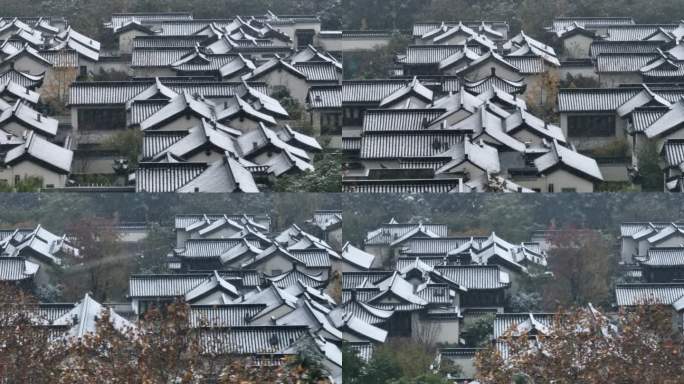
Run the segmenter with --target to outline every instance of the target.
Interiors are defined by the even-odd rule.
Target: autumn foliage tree
[[[547,240],[551,246],[548,259],[549,269],[553,274],[553,278],[545,284],[542,291],[546,305],[548,308],[579,306],[585,305],[590,302],[598,304],[603,304],[610,301],[611,295],[610,277],[615,263],[609,241],[598,231],[594,230],[568,227],[553,232]]]
[[[73,236],[73,244],[80,252],[67,260],[67,272],[80,277],[76,279],[66,279],[66,296],[70,299],[80,297],[82,291],[90,291],[97,300],[112,300],[109,296],[122,281],[127,281],[128,271],[125,263],[121,263],[119,235],[116,229],[117,221],[112,219],[97,217],[90,217],[77,219],[66,226],[66,232]]]
[[[238,354],[210,354],[202,348],[200,328],[191,326],[189,321],[190,305],[179,301],[164,307],[150,309],[141,321],[124,327],[109,311],[103,311],[97,318],[95,330],[78,339],[66,335],[50,326],[48,319],[38,316],[36,300],[13,285],[1,285],[0,291],[0,339],[0,383],[63,384],[87,384],[94,383],[119,384],[135,383],[152,384],[195,384],[214,380],[221,384],[249,384],[268,383],[291,384],[329,384],[328,375],[317,357],[304,351],[297,355],[285,357],[248,357]]]
[[[55,382],[55,378],[59,377],[59,365],[66,349],[63,344],[50,342],[50,329],[39,325],[47,320],[36,314],[36,300],[13,284],[0,284],[0,327],[0,378],[3,383],[25,383],[46,384]]]
[[[681,359],[684,347],[680,333],[673,329],[672,312],[668,307],[650,304],[620,311],[613,321],[590,308],[557,313],[551,325],[543,332],[522,332],[515,326],[497,341],[498,345],[478,354],[476,360],[479,381],[491,384],[508,384],[512,382],[533,383],[582,384],[619,383],[684,383],[684,366]]]

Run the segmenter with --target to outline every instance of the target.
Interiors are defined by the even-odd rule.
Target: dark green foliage
[[[644,146],[639,153],[638,157],[639,179],[638,181],[641,185],[643,191],[650,192],[662,192],[664,187],[663,184],[663,173],[659,165],[660,157],[657,148],[656,143],[649,141]]]
[[[390,71],[394,68],[396,55],[405,51],[407,46],[410,44],[410,39],[405,35],[399,34],[395,34],[388,45],[372,51],[349,52],[344,55],[344,75],[345,79],[369,79],[386,78],[390,77]]]
[[[7,184],[0,184],[0,192],[39,192],[43,185],[43,178],[39,177],[32,176],[27,178],[23,179],[13,187],[12,187]]]
[[[343,363],[343,368],[342,373],[343,383],[356,383],[359,377],[361,376],[364,365],[363,361],[353,349],[351,349],[347,343],[343,343],[342,347]]]
[[[134,169],[137,165],[140,152],[142,148],[142,143],[143,139],[141,130],[135,129],[125,129],[127,130],[117,132],[108,138],[108,139],[104,144],[105,149],[111,150],[128,161],[129,168]]]
[[[300,173],[279,177],[276,182],[274,190],[278,192],[308,192],[312,193],[337,192],[341,192],[341,155],[337,153],[323,153],[318,155],[314,163],[315,169],[316,170],[302,174]]]
[[[493,333],[493,323],[494,321],[493,316],[486,316],[471,323],[464,327],[462,337],[468,347],[485,347],[489,341]]]
[[[168,228],[160,226],[156,224],[151,224],[147,237],[142,242],[141,248],[138,253],[137,258],[138,262],[137,269],[137,273],[147,274],[158,273],[164,273],[168,272],[166,269],[166,256],[171,252],[175,239],[174,233]]]

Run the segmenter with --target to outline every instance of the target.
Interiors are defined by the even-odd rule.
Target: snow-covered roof
[[[597,163],[594,159],[567,148],[554,141],[551,146],[552,150],[538,158],[534,162],[539,173],[543,174],[554,170],[558,166],[578,172],[594,180],[602,181],[603,177],[602,173]]]
[[[32,161],[42,166],[46,166],[54,170],[59,173],[66,174],[70,174],[73,158],[73,151],[59,146],[48,141],[42,138],[33,131],[29,131],[25,140],[25,144],[16,147],[8,151],[3,161],[4,165],[12,165],[24,161]]]
[[[373,263],[375,256],[360,249],[354,246],[348,242],[343,246],[341,256],[343,260],[363,269],[370,269]]]
[[[130,322],[109,308],[105,307],[96,301],[88,294],[79,302],[75,305],[73,309],[61,317],[52,322],[52,326],[67,328],[65,336],[69,338],[81,338],[88,334],[94,334],[97,330],[97,323],[102,317],[104,312],[107,311],[109,316],[109,320],[113,328],[123,333],[131,332],[135,326]]]

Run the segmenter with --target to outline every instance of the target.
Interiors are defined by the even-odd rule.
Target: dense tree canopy
[[[327,28],[339,28],[340,24],[339,0],[253,0],[249,1],[235,0],[114,0],[107,1],[97,0],[41,0],[28,2],[19,0],[2,0],[2,16],[35,16],[39,12],[41,16],[48,15],[66,16],[75,29],[96,37],[102,30],[102,23],[109,18],[112,13],[135,12],[156,12],[175,11],[192,12],[195,18],[223,18],[232,17],[238,14],[248,15],[257,14],[263,14],[268,10],[282,14],[315,14],[320,16]]]
[[[645,383],[682,382],[684,378],[684,367],[681,363],[681,356],[684,351],[681,334],[672,329],[672,310],[663,306],[651,305],[622,311],[611,320],[590,308],[558,313],[549,328],[529,332],[523,327],[511,329],[498,341],[499,348],[493,347],[477,355],[478,378],[481,382],[494,384],[525,383],[591,384],[608,383]],[[502,351],[507,351],[505,357]]]
[[[680,0],[665,0],[654,2],[643,0],[622,0],[597,2],[592,0],[480,0],[476,1],[462,0],[343,0],[344,22],[348,28],[375,29],[410,29],[415,21],[438,20],[492,20],[509,22],[515,33],[522,28],[528,32],[541,37],[545,26],[549,26],[555,16],[630,16],[642,23],[668,23],[678,21],[679,15],[684,14],[684,3]],[[380,17],[376,15],[386,15],[389,17]]]

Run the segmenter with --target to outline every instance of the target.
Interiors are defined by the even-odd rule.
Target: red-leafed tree
[[[497,345],[477,355],[476,362],[479,381],[490,384],[528,383],[589,384],[612,383],[684,383],[684,366],[681,361],[684,347],[680,333],[673,329],[672,312],[669,307],[654,305],[643,305],[632,309],[621,311],[613,321],[589,309],[583,309],[557,314],[552,324],[543,330],[528,331],[521,326],[515,326],[497,341]]]

